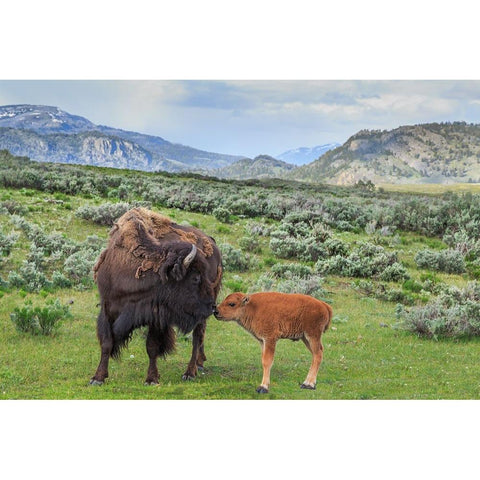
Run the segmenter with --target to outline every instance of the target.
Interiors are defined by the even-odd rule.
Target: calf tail
[[[329,304],[325,303],[325,306],[327,310],[328,318],[323,330],[324,332],[327,331],[331,324],[332,319],[333,315],[333,311],[331,306]]]

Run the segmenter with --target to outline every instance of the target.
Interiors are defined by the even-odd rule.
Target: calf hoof
[[[303,383],[302,385],[301,383],[301,388],[304,389],[314,390],[316,389],[316,385],[312,385]]]
[[[269,392],[270,391],[266,388],[262,386],[261,386],[256,389],[257,394],[258,393],[265,394]]]
[[[92,378],[89,383],[90,385],[95,386],[99,386],[104,384],[104,381],[98,380],[94,378]]]

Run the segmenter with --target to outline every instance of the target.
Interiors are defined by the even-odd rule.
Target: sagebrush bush
[[[232,213],[232,212],[228,209],[224,207],[220,206],[216,208],[215,208],[212,213],[215,218],[219,221],[223,223],[231,223]]]
[[[67,258],[64,263],[64,271],[68,278],[77,284],[87,281],[92,280],[93,271],[93,267],[99,255],[99,250],[88,248],[76,252]]]
[[[283,278],[270,274],[262,274],[250,287],[248,292],[251,293],[262,291],[276,291],[284,293],[298,293],[312,296],[325,301],[326,293],[323,287],[324,280],[321,276],[314,274],[304,277],[293,275]]]
[[[290,264],[276,264],[272,266],[271,271],[273,275],[277,278],[281,278],[290,277],[294,276],[302,278],[307,278],[313,275],[313,271],[310,267],[297,263],[292,263]]]
[[[464,273],[466,269],[465,261],[464,257],[460,251],[452,249],[438,251],[428,250],[421,250],[415,255],[414,260],[419,268],[433,270],[448,273]]]
[[[447,287],[439,296],[434,298],[424,306],[410,309],[398,308],[397,315],[400,327],[422,336],[426,336],[431,338],[476,336],[480,335],[480,283],[475,281],[469,282],[463,290],[456,287]]]
[[[407,269],[399,263],[396,252],[389,252],[382,247],[368,242],[362,242],[346,256],[338,255],[333,256],[324,260],[320,259],[315,265],[315,269],[323,274],[329,273],[343,276],[363,278],[379,278],[385,281],[400,281],[409,278]]]
[[[58,330],[61,321],[71,317],[70,309],[68,305],[62,305],[58,299],[54,300],[47,300],[46,304],[42,307],[38,306],[33,306],[30,300],[25,301],[24,307],[16,307],[10,315],[10,317],[17,330],[35,335],[52,335]]]
[[[320,258],[329,257],[328,240],[332,248],[338,248],[339,239],[336,244],[331,240],[332,234],[330,228],[322,223],[315,223],[318,219],[318,215],[315,215],[310,212],[298,213],[287,214],[284,221],[279,225],[277,229],[271,232],[270,248],[277,257],[285,259],[297,259],[303,261],[316,261]]]
[[[222,256],[222,261],[225,271],[234,271],[243,272],[248,270],[250,265],[250,256],[244,253],[240,250],[235,248],[231,245],[227,243],[223,243],[218,246]]]
[[[110,226],[120,217],[129,210],[136,207],[142,207],[151,208],[151,202],[135,202],[131,203],[123,202],[114,203],[106,202],[97,207],[93,206],[82,206],[75,211],[75,215],[80,218],[94,222],[101,225]]]
[[[22,264],[18,271],[12,271],[9,273],[8,280],[10,287],[21,288],[29,292],[37,292],[43,289],[51,287],[52,283],[48,279],[44,272],[40,270],[37,265],[33,262],[25,260]]]
[[[247,235],[240,238],[239,242],[239,246],[245,251],[252,253],[260,253],[261,251],[260,243],[257,235]]]

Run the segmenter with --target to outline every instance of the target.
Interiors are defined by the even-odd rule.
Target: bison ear
[[[242,301],[241,304],[243,305],[247,304],[250,300],[250,297],[249,296],[245,296]]]

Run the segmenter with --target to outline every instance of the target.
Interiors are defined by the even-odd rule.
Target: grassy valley
[[[35,163],[0,152],[0,236],[2,251],[0,266],[0,340],[3,346],[0,367],[0,399],[474,399],[480,395],[480,367],[476,358],[479,345],[478,314],[474,307],[478,302],[480,269],[477,259],[480,221],[480,199],[473,185],[454,192],[417,188],[414,193],[360,183],[352,187],[313,185],[271,179],[246,181],[221,180],[195,175],[158,174],[78,166]],[[301,342],[279,341],[275,358],[270,394],[259,396],[255,391],[262,377],[259,343],[236,324],[219,322],[211,316],[207,322],[205,370],[192,383],[180,380],[191,353],[191,336],[178,336],[176,353],[159,362],[160,384],[152,388],[143,385],[148,362],[143,331],[137,331],[120,361],[112,361],[109,380],[100,388],[87,385],[98,363],[100,353],[95,332],[98,296],[91,274],[92,263],[105,244],[112,220],[127,208],[142,204],[178,221],[197,226],[215,238],[224,255],[225,275],[219,301],[233,291],[249,292],[272,289],[304,292],[331,303],[334,311],[333,325],[324,336],[325,354],[314,392],[299,389],[310,364],[310,354]],[[50,335],[19,331],[10,314],[28,304],[44,307],[57,299],[71,312]],[[472,319],[470,324],[452,322],[459,317]],[[450,318],[442,317],[440,305]]]

